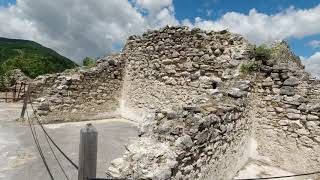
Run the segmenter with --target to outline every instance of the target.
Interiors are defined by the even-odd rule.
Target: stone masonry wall
[[[277,46],[282,52],[280,57],[278,53],[262,67],[262,71],[255,90],[256,97],[261,103],[257,108],[257,112],[255,122],[255,136],[258,143],[258,151],[259,155],[268,159],[265,163],[280,167],[289,171],[297,173],[316,171],[320,165],[320,123],[319,119],[320,111],[320,96],[319,81],[314,81],[310,80],[309,76],[304,70],[299,60],[293,56],[283,56],[291,53],[290,49],[284,44]]]
[[[320,161],[319,144],[319,106],[319,82],[310,80],[299,59],[292,53],[285,43],[279,43],[272,48],[272,58],[263,61],[252,59],[260,64],[256,72],[243,77],[239,71],[242,64],[248,62],[251,57],[245,53],[251,47],[244,40],[229,44],[228,38],[234,39],[240,36],[229,34],[225,31],[213,33],[204,32],[197,29],[190,31],[184,29],[166,28],[159,31],[150,32],[140,37],[132,37],[125,49],[124,54],[129,54],[122,96],[126,108],[131,110],[130,114],[141,119],[146,112],[155,112],[155,115],[147,116],[142,122],[141,137],[129,145],[123,157],[115,160],[109,170],[111,174],[117,177],[129,177],[137,179],[232,179],[239,169],[247,162],[255,160],[296,173],[316,171]],[[254,151],[252,141],[257,143],[257,155]],[[215,47],[221,47],[225,50],[220,49],[216,51]]]
[[[252,124],[249,112],[237,105],[225,105],[192,108],[188,107],[172,112],[157,112],[154,117],[148,117],[148,122],[143,128],[142,137],[133,142],[128,146],[124,157],[113,161],[109,171],[114,177],[124,177],[136,179],[232,179],[240,168],[247,162],[250,155],[248,150],[250,145],[248,141],[251,135]]]
[[[284,42],[273,46],[271,59],[260,60],[253,58],[253,47],[241,36],[227,31],[207,32],[196,28],[191,30],[186,27],[166,27],[159,30],[150,31],[140,36],[131,36],[120,54],[101,59],[96,67],[88,70],[74,71],[40,77],[34,82],[33,97],[39,101],[38,111],[45,121],[62,120],[83,120],[118,115],[139,122],[140,126],[140,137],[130,143],[123,157],[113,161],[109,171],[113,176],[137,179],[207,179],[228,180],[233,178],[241,167],[250,161],[255,160],[296,173],[303,173],[317,170],[320,165],[320,82],[310,79],[299,59],[290,50]],[[254,72],[245,75],[240,69],[249,62],[257,62],[257,67]],[[256,152],[252,152],[252,144],[257,144]]]
[[[247,161],[249,156],[248,149],[252,126],[249,104],[250,100],[251,81],[239,75],[240,65],[250,60],[249,54],[250,46],[241,36],[224,31],[218,32],[206,32],[199,29],[189,30],[185,27],[167,27],[158,31],[151,31],[140,37],[135,36],[130,38],[122,53],[127,59],[122,96],[122,116],[134,117],[141,122],[141,138],[129,145],[123,158],[115,160],[110,170],[111,174],[118,177],[130,177],[134,179],[220,179],[226,178],[231,179],[236,173]]]
[[[77,121],[89,119],[100,119],[117,115],[117,110],[119,106],[119,99],[121,94],[123,63],[116,55],[105,59],[99,60],[97,66],[86,70],[73,70],[69,72],[41,76],[34,80],[32,93],[33,99],[36,99],[40,103],[38,107],[38,114],[42,116],[43,121],[47,122],[60,121]]]
[[[121,108],[124,116],[130,116],[130,120],[134,117],[136,121],[143,120],[143,116],[158,109],[167,110],[183,105],[192,105],[202,103],[207,101],[208,97],[219,93],[218,92],[221,81],[231,81],[238,65],[248,58],[247,48],[248,44],[241,36],[230,33],[226,31],[208,33],[199,29],[188,30],[187,27],[173,27],[171,28],[164,28],[157,31],[151,31],[140,37],[136,36],[130,37],[123,51],[126,62]]]

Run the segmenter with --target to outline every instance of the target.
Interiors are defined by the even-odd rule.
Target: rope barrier
[[[48,165],[42,150],[37,137],[36,130],[33,123],[32,124],[28,113],[27,111],[27,113],[28,121],[32,135],[33,138],[36,145],[37,149],[44,164],[46,168],[46,169],[48,172],[51,179],[52,180],[54,180],[54,178]]]
[[[47,136],[45,134],[45,138],[48,144],[50,149],[53,154],[54,157],[58,164],[60,168],[67,180],[69,180],[69,178],[66,173],[62,165],[58,159],[49,141]]]
[[[110,178],[87,178],[87,180],[130,180],[128,179],[124,179]]]
[[[286,178],[297,177],[311,175],[320,174],[320,171],[318,172],[307,173],[299,174],[292,175],[282,176],[267,177],[261,178],[251,178],[237,179],[233,179],[236,180],[260,180],[271,179],[275,179]]]
[[[68,180],[70,180],[69,179],[66,174],[56,156],[48,140],[48,138],[51,142],[67,160],[78,170],[78,166],[69,158],[53,140],[47,132],[43,126],[37,115],[32,103],[30,96],[29,98],[30,104],[32,108],[34,114],[38,123],[45,134],[46,139],[49,144],[51,151],[52,149],[53,154],[58,162],[59,165]],[[27,115],[29,124],[32,134],[34,140],[36,144],[36,146],[38,150],[42,160],[52,180],[54,180],[53,176],[47,163],[37,137],[36,130],[33,123],[31,125],[31,121],[29,117],[28,111],[27,110]],[[287,178],[305,176],[311,175],[320,174],[320,171],[316,172],[306,173],[300,174],[281,176],[266,177],[258,178],[247,178],[233,179],[236,180],[257,180],[274,179]],[[105,178],[104,178],[87,178],[87,180],[129,180],[127,179]]]
[[[30,104],[31,106],[37,121],[43,131],[52,143],[59,151],[77,170],[78,168],[78,166],[63,152],[59,146],[58,146],[47,132],[43,126],[41,122],[36,114],[36,112],[34,108],[30,97],[29,96]]]

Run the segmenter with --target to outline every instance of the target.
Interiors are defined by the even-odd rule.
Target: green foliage
[[[252,72],[256,72],[259,68],[260,66],[258,62],[254,61],[253,62],[249,62],[245,64],[242,64],[241,68],[240,66],[240,71],[241,73],[246,75],[247,74],[251,74]]]
[[[96,60],[94,60],[94,59],[89,57],[85,57],[83,60],[83,66],[92,67],[96,65]]]
[[[5,80],[6,82],[5,77],[5,73],[0,63],[0,92],[5,90],[6,88],[6,83]]]
[[[254,56],[256,60],[266,60],[271,58],[272,51],[271,49],[267,47],[268,46],[264,44],[262,45],[258,46],[260,47],[255,48],[254,52]]]
[[[66,69],[77,67],[77,65],[69,59],[60,55],[56,52],[37,43],[31,41],[23,40],[0,38],[0,65],[2,70],[0,70],[0,76],[4,76],[8,72],[14,69],[19,69],[29,77],[34,78],[37,76],[50,73],[55,73],[64,71]]]
[[[250,57],[255,59],[254,60],[242,65],[240,68],[240,72],[245,75],[250,74],[254,72],[259,71],[261,64],[263,64],[263,62],[271,58],[271,56],[273,52],[273,50],[267,47],[268,46],[264,44],[255,48],[253,47],[251,51],[253,56]]]
[[[3,91],[9,90],[8,89],[9,87],[14,85],[16,82],[16,80],[14,79],[12,75],[12,71],[7,71],[7,73],[1,64],[0,65],[0,92]]]

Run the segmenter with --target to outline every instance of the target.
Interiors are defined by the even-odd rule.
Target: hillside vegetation
[[[59,54],[53,50],[45,47],[35,42],[26,40],[10,39],[4,38],[0,38],[0,76],[4,76],[10,71],[14,69],[19,69],[28,76],[34,79],[36,76],[51,73],[55,73],[65,71],[63,70],[78,67],[75,63],[69,59]]]

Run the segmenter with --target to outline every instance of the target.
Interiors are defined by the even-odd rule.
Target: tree
[[[5,78],[5,73],[3,69],[3,67],[0,63],[0,91],[4,91],[6,89]]]
[[[96,60],[94,60],[94,59],[89,57],[85,57],[83,60],[83,66],[92,67],[96,65]]]

